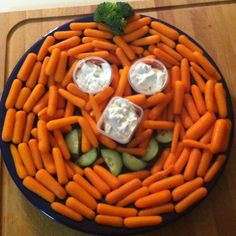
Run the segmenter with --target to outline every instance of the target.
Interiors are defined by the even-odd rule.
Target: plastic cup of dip
[[[142,118],[143,114],[143,109],[139,106],[122,97],[116,96],[111,99],[102,114],[97,124],[97,129],[98,127],[99,132],[117,142],[121,144],[125,144],[129,142],[132,137]]]
[[[160,92],[165,88],[168,83],[168,71],[162,62],[153,58],[143,58],[138,60],[131,66],[131,67],[129,71],[129,75],[128,79],[130,84],[134,91],[147,95],[152,95],[156,93]]]
[[[102,91],[103,90],[109,86],[112,80],[112,70],[110,65],[107,61],[102,58],[98,57],[88,57],[79,61],[78,61],[73,72],[73,80],[76,85],[80,88],[80,90],[86,93],[90,93],[95,94]]]

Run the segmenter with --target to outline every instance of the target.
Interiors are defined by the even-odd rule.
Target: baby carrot
[[[48,75],[46,73],[46,67],[48,63],[49,59],[49,56],[47,56],[43,61],[41,69],[38,80],[38,83],[43,85],[45,86],[47,84],[48,80]]]
[[[58,99],[58,91],[57,86],[53,85],[54,86],[50,86],[49,91],[49,97],[48,101],[47,114],[50,116],[54,116],[56,112],[57,105]],[[39,113],[38,115],[40,116]]]
[[[134,21],[129,23],[125,26],[124,33],[127,34],[141,28],[142,27],[149,24],[151,22],[151,18],[149,17],[142,17],[142,18],[135,20]]]
[[[29,53],[25,59],[17,75],[18,76],[16,77],[22,81],[26,81],[28,78],[32,70],[36,60],[37,59],[37,55],[34,53]]]
[[[124,52],[122,48],[118,47],[116,50],[116,55],[124,68],[126,66],[131,66],[131,64],[128,58]]]
[[[199,88],[202,94],[203,92],[204,94],[206,85],[203,79],[199,73],[191,66],[190,69],[191,74],[196,83]]]
[[[100,133],[97,137],[100,143],[107,147],[111,149],[115,149],[117,147],[117,143],[106,136],[101,134]]]
[[[214,91],[216,102],[218,113],[220,118],[224,118],[227,117],[228,113],[227,108],[227,104],[225,92],[224,88],[222,84],[223,83],[216,83],[214,87]]]
[[[76,59],[70,67],[68,71],[65,75],[65,76],[62,81],[61,83],[62,87],[66,87],[71,81],[72,83],[72,80],[73,72],[78,61]]]
[[[151,27],[157,31],[161,33],[169,38],[173,40],[177,40],[179,36],[179,33],[175,30],[164,24],[160,22],[153,21],[151,24]]]
[[[55,199],[55,195],[50,191],[42,185],[36,180],[32,177],[31,176],[27,176],[23,181],[23,183],[24,187],[25,187],[39,196],[45,200],[49,202],[53,202]]]
[[[123,208],[125,207],[114,206],[102,203],[98,203],[97,208],[97,213],[103,215],[115,216],[124,217],[136,216],[137,214],[137,209],[133,208]]]
[[[178,42],[182,44],[188,48],[192,51],[197,51],[202,54],[203,52],[201,48],[199,47],[194,43],[186,36],[184,35],[180,35],[178,38]]]
[[[91,150],[92,147],[90,146],[92,146],[87,137],[85,134],[85,133],[82,129],[81,142],[81,149],[82,153],[85,153]]]
[[[209,168],[211,161],[213,157],[213,154],[208,150],[204,150],[197,170],[197,176],[201,177],[205,176],[205,175]]]
[[[92,50],[94,47],[92,43],[93,42],[89,42],[89,43],[82,44],[72,48],[68,50],[67,54],[72,57],[73,56],[75,56],[81,53],[88,52],[92,51]]]
[[[47,152],[42,152],[40,151],[43,163],[43,164],[45,168],[50,174],[54,175],[56,173],[56,169],[54,161],[51,153]]]
[[[141,181],[138,179],[134,179],[124,184],[120,187],[107,194],[105,199],[108,204],[112,204],[116,203],[125,197],[129,194],[141,187]]]
[[[111,189],[104,181],[101,177],[96,174],[96,172],[94,172],[91,168],[87,167],[84,169],[84,173],[87,178],[98,191],[104,196],[106,196],[111,190]]]
[[[105,39],[110,39],[112,38],[112,34],[109,32],[107,32],[95,29],[85,29],[84,32],[84,36],[93,37]]]
[[[94,40],[92,43],[93,47],[107,50],[116,50],[117,46],[118,45],[112,44],[114,43],[107,42],[100,40]]]
[[[180,119],[185,129],[186,127],[186,129],[190,128],[193,124],[194,123],[190,116],[186,110],[185,107],[183,107],[182,112],[180,114]]]
[[[185,94],[184,97],[184,105],[188,113],[193,121],[196,122],[200,117],[200,116],[193,100],[192,96],[189,94]]]
[[[94,120],[86,111],[82,110],[82,114],[85,119],[89,122],[89,124],[91,127],[95,135],[99,135],[99,132],[97,128],[96,123]]]
[[[199,87],[195,85],[192,85],[191,87],[191,91],[193,98],[194,101],[197,109],[200,115],[204,115],[206,112],[206,107],[203,96],[202,95]]]
[[[188,60],[192,62],[193,61],[195,61],[195,59],[192,51],[186,47],[186,46],[182,44],[178,44],[176,47],[176,51],[184,57],[182,58],[187,58]]]
[[[54,44],[55,40],[56,39],[52,36],[47,36],[49,37],[46,37],[43,43],[40,48],[38,53],[37,58],[38,61],[42,61],[44,59],[48,52],[49,47],[50,47]]]
[[[174,210],[174,205],[172,203],[169,203],[159,206],[149,208],[145,209],[139,211],[138,214],[140,216],[152,216],[161,214],[166,213],[173,212]]]
[[[35,113],[31,112],[27,114],[25,126],[23,137],[23,142],[28,142],[30,137],[30,133],[33,127],[33,126],[35,119]]]
[[[178,60],[177,60],[172,56],[171,56],[167,53],[159,48],[155,48],[153,52],[155,56],[159,59],[164,61],[165,62],[166,62],[172,66],[177,65],[179,65],[180,64]]]
[[[40,62],[36,62],[33,67],[31,72],[26,82],[26,86],[31,89],[34,87],[37,82],[37,80],[38,80],[42,65],[42,63]]]
[[[189,84],[191,84],[190,79],[190,72],[189,63],[188,59],[185,58],[181,60],[180,70],[181,72],[181,80],[184,84],[186,93],[187,92],[191,91],[190,90],[191,85]]]
[[[70,38],[74,36],[79,36],[83,33],[82,32],[81,30],[72,31],[74,30],[70,30],[66,31],[58,31],[54,33],[54,37],[58,40],[61,40]]]
[[[23,87],[20,92],[15,104],[15,107],[18,109],[22,109],[24,104],[28,98],[31,92],[31,89],[27,87]]]
[[[85,37],[85,35],[82,39],[82,43],[85,44],[86,43],[90,43],[95,40],[99,40],[109,42],[107,39],[97,38],[99,37]]]
[[[37,84],[32,91],[25,103],[23,107],[23,110],[27,113],[31,111],[34,107],[34,106],[39,100],[41,98],[45,91],[45,87],[41,84]]]
[[[38,143],[37,139],[30,139],[28,143],[28,144],[32,157],[35,168],[38,170],[43,168],[43,164],[42,159],[40,152],[38,148]]]
[[[99,22],[98,24],[97,22],[97,27],[98,29],[103,31],[112,32],[112,31],[111,27],[103,23]]]
[[[25,112],[20,110],[21,111],[17,111],[15,115],[15,121],[13,133],[12,140],[13,143],[18,144],[22,141],[25,127],[26,114]]]
[[[142,148],[133,148],[119,147],[119,146],[115,149],[119,152],[125,152],[131,155],[140,156],[141,156],[145,155],[146,151],[146,149]]]
[[[220,155],[218,155],[216,160],[215,161],[211,166],[207,172],[204,177],[204,182],[208,183],[209,182],[213,180],[213,179],[219,171],[223,165],[226,159],[226,156],[222,154]]]
[[[14,79],[9,92],[6,100],[5,105],[6,109],[12,108],[14,107],[17,100],[20,92],[22,88],[22,84],[21,80],[18,79]]]
[[[60,55],[60,56],[55,72],[55,76],[54,78],[55,82],[59,82],[58,83],[62,81],[63,80],[66,73],[67,61],[68,57],[67,53],[62,51]]]
[[[55,44],[49,47],[49,52],[51,52],[55,49],[57,49],[61,50],[61,51],[66,49],[71,48],[79,44],[80,42],[80,37],[76,36],[73,36],[73,37],[66,39]]]
[[[162,217],[160,216],[137,216],[135,217],[128,217],[124,219],[124,225],[128,228],[136,228],[152,226],[160,224],[162,221]]]
[[[24,165],[20,155],[17,148],[14,144],[10,144],[10,151],[13,159],[17,174],[18,175],[20,179],[24,179],[28,174],[26,169]]]
[[[176,81],[180,81],[181,80],[181,76],[180,67],[178,66],[173,66],[170,70],[171,87],[173,88],[175,87],[175,83]]]
[[[162,151],[161,155],[153,165],[151,168],[151,174],[158,173],[163,168],[164,164],[170,153],[170,148],[166,148]]]
[[[116,205],[122,207],[124,207],[134,202],[139,199],[148,195],[149,193],[149,191],[147,187],[145,186],[143,187],[142,187],[136,190],[128,195],[124,198],[122,200],[118,201]]]
[[[203,185],[203,179],[200,177],[198,177],[177,187],[172,191],[172,196],[174,201],[178,201],[182,199],[190,194],[197,189]]]
[[[114,216],[98,215],[96,215],[95,220],[96,223],[98,224],[110,226],[115,227],[123,227],[123,219],[122,217]]]
[[[80,214],[68,207],[61,203],[57,202],[53,202],[52,204],[51,202],[51,208],[58,213],[71,219],[77,222],[79,222],[83,220],[83,218]]]
[[[154,44],[158,43],[160,40],[160,36],[158,35],[150,35],[152,36],[148,36],[141,38],[137,39],[133,41],[132,40],[132,45],[139,46],[143,46],[147,45]]]
[[[146,25],[136,30],[129,33],[123,35],[122,37],[127,43],[130,42],[131,42],[144,36],[147,34],[149,29],[148,26],[147,27]]]
[[[173,107],[173,113],[176,115],[180,114],[182,110],[184,99],[185,87],[184,82],[180,81],[176,81],[175,83],[174,90]]]
[[[119,180],[106,169],[104,167],[97,165],[96,164],[93,168],[93,169],[98,176],[113,190],[119,188],[121,184]]]
[[[87,94],[83,92],[73,83],[69,83],[66,88],[70,93],[78,97],[79,97],[84,100],[87,101],[89,100],[89,98],[88,94]]]
[[[101,57],[105,59],[107,59],[109,56],[110,55],[108,51],[104,50],[103,51],[99,51],[89,52],[81,53],[76,56],[77,59],[83,59],[87,57],[93,57],[91,56]]]
[[[145,121],[144,122],[144,128],[147,129],[151,129],[166,130],[173,129],[174,127],[174,122],[168,121],[157,121],[147,120]]]
[[[184,173],[184,179],[188,181],[192,180],[195,176],[197,172],[197,170],[199,166],[202,156],[201,151],[199,149],[195,148],[191,151]]]
[[[164,44],[170,47],[171,48],[175,48],[176,44],[175,41],[167,37],[163,34],[159,32],[158,32],[155,30],[151,28],[149,30],[149,34],[152,35],[159,35],[160,37],[160,41]]]
[[[137,104],[140,105],[144,108],[148,108],[159,104],[161,103],[165,103],[167,101],[167,97],[164,93],[160,92],[161,93],[158,93],[147,98],[145,102],[145,99],[143,104]]]
[[[207,112],[197,121],[187,130],[186,134],[186,138],[197,140],[210,128],[215,121],[216,120],[216,116],[213,113]]]
[[[101,114],[101,112],[97,103],[93,95],[93,94],[90,93],[89,96],[89,100],[93,110],[96,121],[97,123],[100,118]]]
[[[101,193],[94,187],[84,178],[79,174],[76,174],[73,176],[73,180],[77,183],[83,188],[92,196],[96,199],[99,200],[103,197],[102,196]]]
[[[209,80],[206,82],[205,93],[205,99],[206,109],[210,112],[214,112],[215,108],[215,97],[214,90],[215,82],[213,80]]]
[[[153,193],[159,192],[163,190],[166,190],[174,188],[184,183],[184,179],[183,175],[180,174],[165,178],[150,185],[149,188],[150,192]]]
[[[134,179],[137,179],[142,180],[149,176],[150,174],[150,172],[146,170],[143,170],[139,171],[133,172],[121,174],[117,177],[118,179],[121,183],[122,184],[124,184]]]
[[[68,149],[62,134],[60,130],[57,129],[53,131],[53,134],[56,140],[58,146],[65,160],[69,160],[70,158],[70,153]]]
[[[83,189],[80,185],[73,181],[71,181],[67,183],[65,188],[68,194],[80,201],[85,205],[92,210],[95,210],[97,206],[97,202],[96,201],[87,191]]]
[[[46,107],[48,103],[49,92],[46,92],[41,98],[34,106],[32,110],[33,110],[34,113],[39,113],[42,109]]]
[[[89,123],[84,117],[80,116],[77,119],[77,120],[81,127],[85,135],[89,141],[92,145],[92,146],[96,148],[97,146],[98,148],[98,142],[96,137],[90,125],[89,124]]]
[[[189,148],[194,148],[203,149],[210,150],[210,149],[209,145],[201,143],[201,142],[189,139],[184,139],[182,142],[184,146],[184,147]]]
[[[55,71],[56,71],[57,65],[59,61],[61,52],[60,53],[60,49],[56,48],[52,50],[51,56],[50,56],[47,64],[45,68],[45,71],[46,75],[50,76],[54,75]]]
[[[202,137],[201,136],[200,142],[204,144],[209,144],[211,140],[214,127],[214,123]]]
[[[137,94],[135,95],[128,96],[125,98],[129,100],[129,101],[138,105],[141,106],[145,103],[146,99],[146,96],[143,94]]]
[[[199,188],[190,194],[182,200],[175,205],[175,210],[177,213],[181,213],[183,212],[195,203],[199,201],[206,196],[208,192],[206,188],[202,187]]]
[[[181,126],[179,122],[176,122],[173,130],[173,136],[171,146],[171,152],[175,152],[177,147],[180,135],[180,132]]]
[[[39,150],[42,152],[48,152],[49,150],[48,134],[46,122],[42,120],[39,120],[37,124],[38,134]]]
[[[97,28],[97,23],[95,22],[74,22],[70,24],[70,29],[75,31],[89,29]]]
[[[36,180],[53,193],[60,199],[64,199],[66,197],[66,193],[63,187],[49,174],[46,170],[42,169],[38,171],[37,170],[36,177],[35,175]]]
[[[78,174],[83,175],[83,169],[78,166],[78,165],[71,161],[67,161],[67,163],[74,172],[74,173]]]
[[[8,142],[12,140],[14,132],[15,121],[16,115],[16,110],[13,108],[11,108],[7,110],[6,115],[4,121],[4,123],[2,133],[2,140],[6,142]]]
[[[152,131],[151,129],[147,129],[141,133],[128,143],[127,147],[132,148],[137,146],[144,141],[150,139],[150,138],[152,135]]]
[[[37,128],[33,128],[31,131],[31,135],[36,139],[38,139],[38,129]]]
[[[180,54],[170,47],[163,43],[159,43],[158,45],[158,49],[159,48],[174,58],[179,61],[181,61],[183,58]]]

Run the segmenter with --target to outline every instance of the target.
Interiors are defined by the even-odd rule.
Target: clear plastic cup
[[[165,88],[168,83],[169,79],[168,78],[168,71],[165,66],[162,62],[153,58],[147,58],[142,58],[136,61],[131,67],[129,71],[129,74],[128,79],[130,84],[134,91],[147,95],[152,95],[156,93],[161,92]],[[135,80],[134,72],[136,69],[136,75],[139,74],[137,69],[140,63],[143,63],[148,65],[152,67],[151,69],[156,69],[157,74],[153,72],[156,76],[155,80],[151,81],[150,77],[144,78],[146,73],[146,77],[148,73],[149,72],[141,74],[139,78],[139,83],[141,79],[142,81],[142,85],[138,83],[137,75]],[[153,82],[155,81],[156,83]]]
[[[117,97],[113,97],[108,104],[102,114],[97,124],[97,129],[98,127],[99,132],[108,137],[121,144],[127,144],[131,139],[141,120],[143,115],[143,109],[139,106],[135,104],[124,98],[116,96]],[[125,102],[128,102],[129,109],[134,109],[132,110],[136,113],[137,119],[137,120],[134,127],[132,129],[126,128],[127,133],[128,131],[129,129],[129,133],[126,134],[125,137],[121,138],[119,137],[120,135],[111,134],[106,132],[105,129],[105,117],[107,113],[106,113],[108,110],[116,105],[116,101],[118,101],[119,99],[119,102],[125,100]],[[122,111],[118,112],[120,113],[117,113],[118,116],[121,115]],[[129,117],[128,115],[127,120]],[[122,124],[119,125],[122,126]]]
[[[110,85],[112,80],[112,69],[110,65],[107,61],[102,58],[92,56],[94,57],[88,57],[77,62],[77,63],[73,72],[73,80],[76,85],[80,88],[80,90],[86,93],[90,93],[95,94],[102,91]],[[101,71],[105,72],[100,75],[99,77],[99,72],[102,72]],[[96,71],[96,67],[94,65],[98,66]]]

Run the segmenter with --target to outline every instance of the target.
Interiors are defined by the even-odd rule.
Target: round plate
[[[107,235],[121,235],[138,234],[159,229],[161,227],[168,224],[173,221],[179,218],[192,210],[197,204],[186,212],[182,214],[178,215],[174,213],[163,214],[163,223],[157,226],[153,227],[148,227],[135,229],[119,228],[115,228],[96,224],[95,221],[91,221],[86,219],[79,223],[71,220],[57,213],[50,208],[50,204],[27,189],[23,186],[22,181],[18,176],[15,169],[14,164],[9,148],[9,143],[3,142],[0,137],[0,143],[3,159],[10,174],[15,183],[21,191],[26,198],[37,208],[44,214],[50,218],[59,222],[69,227],[92,234]],[[10,89],[11,85],[13,81],[17,76],[18,72],[28,53],[32,52],[37,53],[45,38],[49,35],[53,35],[57,31],[69,30],[69,26],[71,22],[82,22],[93,21],[93,15],[92,15],[74,20],[63,25],[55,29],[41,39],[37,42],[24,54],[15,67],[12,72],[6,84],[5,88],[3,92],[2,97],[0,104],[0,135],[2,132],[4,120],[6,113],[5,102]],[[222,76],[222,82],[227,94],[228,117],[232,122],[232,129],[229,147],[226,154],[228,160],[232,144],[234,127],[233,122],[233,112],[232,105],[228,88],[224,79],[217,66],[213,60],[203,48],[194,40],[185,33],[175,27],[160,20],[152,18],[153,21],[158,21],[163,23],[176,30],[181,34],[188,36],[193,42],[201,48],[208,59]],[[223,167],[214,180],[206,185],[206,187],[209,191],[213,188],[221,174],[224,168]]]

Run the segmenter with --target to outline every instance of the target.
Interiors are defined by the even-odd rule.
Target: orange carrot
[[[47,129],[46,122],[42,120],[39,120],[37,124],[38,134],[39,150],[42,152],[48,152],[49,150],[48,133]]]
[[[158,48],[162,50],[168,54],[176,59],[176,60],[181,61],[183,57],[173,49],[165,44],[163,43],[159,43],[158,46]]]
[[[49,60],[49,56],[47,56],[43,61],[41,69],[38,80],[38,83],[43,85],[45,86],[47,84],[48,80],[48,75],[46,73],[46,68]]]
[[[93,110],[96,121],[98,122],[99,118],[100,120],[101,112],[97,103],[93,95],[93,94],[90,93],[89,96],[89,100]]]
[[[139,171],[133,172],[121,174],[117,177],[118,179],[121,183],[122,184],[124,184],[134,179],[137,179],[142,180],[149,176],[150,174],[150,172],[146,170],[143,170]]]
[[[144,104],[146,100],[146,96],[143,94],[137,94],[135,95],[127,96],[126,99],[127,99],[131,102],[136,104],[140,106]]]
[[[186,58],[190,61],[192,62],[195,61],[194,55],[193,52],[184,45],[182,44],[178,44],[176,47],[176,51],[180,54],[185,58]]]
[[[33,127],[33,124],[35,119],[35,115],[32,111],[30,114],[29,112],[26,118],[25,129],[24,128],[23,142],[28,142],[30,137],[30,133]]]
[[[60,49],[56,48],[54,50],[53,48],[51,55],[45,68],[45,71],[46,75],[50,76],[54,75],[55,71],[56,71],[57,65],[59,61],[61,52],[60,53]]]
[[[57,202],[53,202],[52,204],[51,202],[51,208],[58,213],[67,217],[77,222],[79,222],[83,220],[83,217],[78,213],[61,203]]]
[[[182,142],[184,146],[184,147],[189,148],[194,148],[203,149],[210,150],[210,149],[209,145],[204,144],[198,141],[193,140],[189,139],[184,139]]]
[[[173,113],[177,115],[181,113],[183,105],[184,99],[185,86],[183,82],[181,81],[176,81],[175,83],[174,90],[173,107]]]
[[[63,50],[74,47],[75,46],[79,44],[80,42],[80,37],[76,36],[73,36],[73,37],[66,39],[55,44],[49,47],[49,52],[51,52],[55,49]]]
[[[98,29],[103,31],[112,32],[112,31],[111,27],[103,23],[99,23],[101,22],[97,23],[97,27]]]
[[[111,149],[115,149],[117,147],[117,143],[104,135],[100,134],[97,136],[97,137],[100,143],[107,147]]]
[[[144,121],[147,120],[149,115],[150,111],[149,109],[145,109],[144,112],[143,116],[137,129],[135,133],[135,137],[139,136],[144,130],[144,126],[142,125],[144,125]]]
[[[89,52],[81,53],[76,56],[76,58],[81,60],[82,59],[86,58],[87,57],[93,57],[91,56],[101,57],[105,59],[107,59],[109,56],[110,55],[108,51],[104,50],[103,51],[99,51]]]
[[[141,181],[138,179],[134,179],[124,184],[120,187],[107,194],[105,199],[108,204],[112,204],[116,203],[125,197],[129,194],[141,187]]]
[[[204,150],[202,156],[201,160],[199,164],[197,172],[197,176],[201,177],[205,176],[205,175],[209,168],[211,161],[213,157],[213,155],[210,151],[206,150]]]
[[[65,105],[66,103],[65,99],[61,96],[58,96],[57,104],[56,105],[57,109],[65,109]]]
[[[49,202],[53,202],[55,198],[55,195],[50,191],[42,185],[36,180],[32,177],[31,176],[27,176],[23,181],[23,183],[24,187],[25,187],[39,196],[45,200]]]
[[[78,165],[71,161],[67,161],[67,163],[74,172],[75,173],[82,175],[83,175],[83,169],[78,166]]]
[[[162,221],[162,217],[160,216],[138,216],[134,217],[128,217],[124,219],[124,225],[128,228],[138,228],[143,227],[154,226],[160,224]]]
[[[146,151],[146,149],[142,148],[133,148],[119,147],[119,146],[115,149],[119,152],[125,152],[131,155],[140,156],[141,156],[145,155]]]
[[[98,224],[110,226],[115,227],[123,227],[123,219],[122,217],[114,216],[98,215],[96,215],[95,220],[96,223]]]
[[[49,92],[46,92],[41,98],[34,106],[32,110],[33,110],[34,113],[39,113],[42,109],[46,107],[48,103]]]
[[[56,39],[52,36],[47,36],[49,37],[46,37],[42,45],[41,46],[37,56],[38,61],[42,61],[44,59],[48,52],[48,48],[54,44],[55,40]]]
[[[87,167],[84,169],[84,173],[87,178],[98,191],[104,196],[106,196],[110,191],[111,193],[111,188],[105,183],[103,179],[98,176],[91,168]]]
[[[180,64],[179,61],[178,61],[172,56],[170,56],[170,55],[159,48],[155,48],[153,52],[155,56],[159,59],[164,61],[173,66],[174,65],[178,65]]]
[[[149,216],[160,215],[158,214],[173,212],[174,210],[174,205],[172,203],[168,203],[160,206],[154,207],[153,207],[142,210],[141,209],[138,213],[139,216]]]
[[[85,134],[85,133],[82,129],[81,144],[81,151],[84,153],[88,152],[91,148],[91,145],[86,135]]]
[[[96,37],[83,37],[82,39],[82,43],[85,43],[83,44],[88,43],[89,43],[95,40],[100,40],[104,41],[109,42],[107,39],[104,39]]]
[[[62,51],[60,55],[59,61],[58,62],[57,67],[55,71],[55,76],[54,78],[56,82],[61,82],[63,80],[66,73],[66,69],[68,56],[67,53]]]
[[[25,112],[20,110],[21,111],[17,111],[15,115],[15,121],[13,133],[12,140],[13,143],[18,144],[22,141],[25,127],[26,114]]]
[[[127,42],[131,42],[146,35],[147,34],[149,29],[148,26],[144,25],[146,26],[144,26],[136,30],[129,33],[123,35],[122,38]]]
[[[188,148],[184,148],[177,161],[175,162],[173,172],[172,170],[173,174],[180,174],[184,168],[186,164],[188,161],[190,154],[190,149]]]
[[[31,131],[31,135],[35,138],[38,139],[38,129],[37,128],[33,128]]]
[[[148,36],[141,38],[137,39],[133,41],[132,40],[132,45],[139,46],[143,46],[147,45],[154,44],[158,43],[160,40],[160,36],[158,35],[150,35],[152,36]]]
[[[14,107],[20,92],[22,88],[22,84],[21,80],[17,79],[14,79],[13,83],[12,84],[6,100],[5,105],[6,109],[12,108]]]
[[[20,92],[15,104],[15,107],[18,109],[22,109],[24,104],[28,98],[31,92],[31,89],[27,87],[23,87]]]
[[[115,52],[110,51],[109,55],[106,57],[106,59],[109,63],[110,61],[110,64],[120,65],[121,63],[117,56],[116,57]]]
[[[202,157],[201,151],[199,149],[195,148],[191,151],[184,173],[184,179],[188,181],[192,180],[195,176],[199,165]]]
[[[117,46],[114,44],[100,40],[94,40],[92,43],[93,47],[101,49],[110,50],[116,50]]]
[[[92,210],[95,210],[97,206],[97,203],[95,199],[86,191],[78,184],[75,182],[71,181],[67,183],[65,188],[68,194],[80,201],[85,205]]]
[[[99,132],[97,128],[96,123],[94,120],[86,111],[82,110],[82,114],[84,117],[89,123],[95,135],[99,135]]]
[[[131,64],[128,58],[124,52],[122,48],[118,47],[116,50],[116,52],[115,52],[117,57],[121,63],[123,67],[127,66],[131,66]]]
[[[69,83],[66,88],[70,93],[74,95],[83,99],[83,100],[88,101],[89,99],[89,98],[88,94],[87,94],[83,92],[73,83]]]
[[[110,39],[112,38],[112,34],[109,32],[107,32],[95,29],[85,29],[84,32],[84,36],[93,37],[105,39]]]
[[[141,28],[142,27],[149,24],[151,22],[151,18],[149,17],[142,17],[142,18],[135,20],[129,23],[125,26],[124,33],[127,34]]]
[[[37,82],[37,80],[38,80],[42,65],[42,63],[40,62],[36,62],[33,67],[31,72],[26,82],[26,86],[31,89],[34,87]]]
[[[183,212],[195,203],[199,201],[206,196],[208,192],[206,188],[202,187],[199,188],[190,194],[182,200],[175,205],[175,210],[177,213],[181,213]]]
[[[77,31],[80,30],[90,29],[97,28],[97,23],[95,22],[74,22],[70,24],[70,29],[73,30]]]
[[[136,216],[137,214],[137,210],[134,208],[125,208],[117,206],[114,206],[102,203],[98,203],[97,208],[98,215],[99,214],[104,215],[114,216],[125,217]]]
[[[54,174],[56,173],[56,169],[54,161],[51,153],[47,152],[42,152],[40,151],[43,163],[43,164],[45,168],[49,173],[53,175]]]
[[[214,90],[215,82],[212,80],[208,80],[206,84],[205,91],[205,101],[206,107],[209,112],[214,112],[215,108],[215,99]]]
[[[204,115],[206,112],[206,106],[202,95],[200,90],[198,86],[194,85],[191,86],[191,91],[193,98],[194,101],[197,109],[199,113],[199,114]]]
[[[209,144],[211,140],[214,127],[214,123],[202,137],[200,140],[201,143],[205,144]]]
[[[149,29],[149,34],[152,35],[159,35],[160,37],[160,41],[164,44],[170,47],[171,48],[175,48],[176,44],[175,41],[167,37],[163,34],[159,32],[155,31],[157,30]]]
[[[68,85],[72,80],[73,74],[73,72],[78,61],[76,59],[70,67],[67,73],[66,73],[64,78],[63,79],[61,83],[62,87],[64,87]]]
[[[185,94],[184,99],[184,104],[187,111],[193,121],[196,122],[200,117],[200,116],[193,100],[192,96],[189,94]]]
[[[151,129],[166,130],[173,129],[174,127],[174,122],[168,121],[157,121],[147,120],[145,121],[144,122],[144,128],[147,129]]]
[[[82,32],[81,30],[71,31],[73,30],[70,30],[66,31],[58,31],[54,33],[54,37],[58,40],[61,40],[70,38],[74,36],[79,36],[83,33]]]
[[[158,93],[147,98],[145,102],[145,99],[143,104],[137,104],[140,105],[144,108],[148,108],[159,104],[161,103],[165,103],[167,101],[167,97],[164,93],[160,92],[161,93]]]
[[[227,104],[225,92],[224,88],[222,83],[216,83],[214,87],[214,91],[216,102],[218,113],[220,118],[224,118],[227,117],[228,113],[227,108]]]
[[[43,164],[42,159],[40,152],[38,148],[38,143],[37,139],[30,139],[28,143],[28,144],[31,154],[35,168],[38,170],[43,168]]]
[[[183,107],[182,112],[180,114],[180,119],[183,125],[186,129],[190,128],[193,124],[193,121],[188,113],[185,108],[186,107]]]
[[[13,159],[17,174],[18,175],[20,179],[24,179],[28,174],[26,169],[24,165],[20,155],[16,146],[12,144],[10,144],[10,151]]]
[[[181,127],[179,122],[176,122],[173,130],[173,136],[171,146],[171,152],[173,152],[173,154],[176,150],[178,144],[180,133],[180,131]]]
[[[49,116],[53,116],[55,115],[58,101],[58,91],[57,86],[54,85],[49,88],[49,98],[48,102],[47,113]]]
[[[162,191],[162,190],[166,190],[174,188],[184,183],[184,179],[183,175],[173,175],[175,176],[168,177],[154,183],[149,186],[149,189],[151,193],[154,193]]]
[[[77,174],[73,176],[73,180],[77,183],[83,188],[92,196],[96,199],[99,200],[101,200],[102,196],[100,192],[94,187],[84,178],[79,174]]]
[[[13,108],[9,108],[11,109],[8,109],[5,116],[3,128],[2,133],[2,140],[6,142],[8,142],[12,140],[14,132],[15,121],[16,115],[16,110]],[[18,115],[19,117],[19,114]]]
[[[122,200],[118,201],[116,205],[122,207],[126,206],[134,202],[139,199],[148,195],[149,193],[149,191],[147,187],[145,186],[143,187],[142,187],[136,190],[128,195],[124,198]]]
[[[37,58],[37,55],[34,53],[29,53],[25,59],[19,71],[18,70],[17,78],[21,80],[22,81],[26,81],[28,78],[32,70],[34,65]]]
[[[127,147],[131,148],[134,147],[138,146],[141,143],[146,140],[149,140],[152,135],[152,130],[150,129],[148,129],[146,130],[141,133],[128,143]]]
[[[216,120],[216,116],[212,113],[208,112],[206,112],[203,116],[188,129],[186,133],[186,138],[197,140],[210,128],[215,121]]]
[[[203,52],[201,48],[200,48],[194,43],[189,39],[188,38],[188,37],[184,35],[180,35],[178,39],[179,43],[183,44],[185,46],[191,50],[192,51],[197,51],[202,54]]]
[[[90,42],[88,43],[82,44],[72,48],[67,51],[68,55],[72,57],[73,56],[75,56],[81,53],[88,52],[92,51],[93,47],[94,47],[92,43]]]
[[[191,74],[193,77],[197,85],[202,93],[206,92],[205,91],[206,84],[205,83],[203,79],[199,73],[191,66],[190,69]]]
[[[23,107],[23,110],[27,113],[31,111],[34,107],[34,106],[39,100],[41,98],[45,91],[45,87],[41,84],[37,84],[32,91],[30,95],[26,101]]]
[[[188,92],[190,91],[190,85],[191,87],[190,82],[191,84],[190,79],[190,71],[188,59],[185,58],[181,60],[180,71],[181,69],[181,81],[183,81],[185,87],[185,91]]]
[[[114,90],[116,90],[119,82],[119,78],[120,78],[118,69],[117,65],[113,64],[111,65],[112,71],[112,81],[111,85]]]

